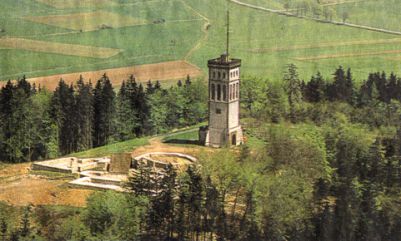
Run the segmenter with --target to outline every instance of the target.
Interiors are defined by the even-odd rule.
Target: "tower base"
[[[204,126],[199,128],[199,140],[200,144],[207,146],[218,148],[234,146],[237,146],[243,144],[243,134],[241,126],[236,127],[228,130],[227,129],[223,130],[219,129],[211,129],[210,130],[208,126]]]

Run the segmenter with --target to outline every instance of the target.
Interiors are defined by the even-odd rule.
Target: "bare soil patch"
[[[341,58],[352,57],[372,56],[377,55],[396,54],[401,53],[401,50],[387,50],[389,51],[384,51],[366,52],[362,52],[346,53],[327,55],[322,55],[306,57],[299,57],[293,58],[296,60],[305,61],[309,61],[325,59]]]
[[[119,49],[97,47],[81,45],[69,44],[53,42],[42,41],[20,38],[0,38],[0,48],[16,49],[20,49],[32,51],[50,53],[66,55],[85,57],[98,58],[102,59],[111,57],[117,55],[122,51]]]
[[[150,80],[156,81],[157,80],[170,80],[184,78],[188,75],[192,77],[196,77],[202,74],[201,70],[197,67],[184,61],[172,61],[168,62],[165,62],[153,64],[140,65],[120,68],[108,69],[86,72],[55,75],[28,79],[30,83],[35,83],[35,85],[47,88],[49,90],[54,90],[57,86],[60,79],[62,79],[68,84],[75,83],[81,74],[85,81],[90,81],[93,83],[100,79],[105,72],[114,86],[118,86],[121,85],[122,81],[128,79],[130,75],[134,75],[137,81],[142,82]],[[6,84],[6,82],[0,82],[0,87]]]
[[[126,16],[118,14],[105,11],[95,11],[93,12],[77,13],[65,15],[32,16],[27,17],[23,18],[30,21],[64,28],[79,31],[90,31],[108,28],[115,28],[138,25],[144,24],[148,23],[144,20],[135,18],[130,16]]]
[[[86,199],[92,192],[91,190],[87,190],[68,188],[66,184],[66,180],[51,180],[45,177],[33,175],[29,174],[30,167],[31,163],[25,163],[21,164],[11,164],[0,170],[0,200],[16,206],[24,206],[29,204],[38,205],[59,205],[82,206],[86,206]]]

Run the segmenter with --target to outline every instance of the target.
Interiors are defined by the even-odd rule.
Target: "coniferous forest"
[[[162,89],[159,82],[147,82],[145,86],[136,82],[133,76],[123,82],[116,92],[106,74],[93,85],[80,78],[75,84],[70,86],[61,80],[53,93],[39,87],[30,85],[24,77],[14,84],[10,80],[0,91],[0,160],[13,163],[52,158],[141,136],[159,134],[172,129],[196,124],[204,120],[206,115],[206,94],[205,85],[199,81],[192,82],[188,75],[183,84],[181,80],[172,88]]]
[[[246,135],[246,143],[230,152],[226,149],[202,152],[199,157],[199,165],[192,166],[182,174],[169,165],[159,176],[145,166],[138,166],[138,175],[130,178],[126,185],[133,193],[96,192],[90,196],[85,208],[65,208],[41,206],[16,209],[1,203],[0,227],[2,238],[13,240],[196,240],[338,241],[401,241],[401,79],[390,73],[371,73],[364,81],[358,82],[353,79],[351,70],[340,67],[333,72],[333,76],[323,76],[318,73],[306,81],[299,79],[296,65],[289,65],[281,81],[274,81],[253,77],[242,77],[241,96],[241,119]],[[116,94],[106,75],[93,86],[80,80],[73,87],[61,82],[55,92],[51,93],[29,84],[23,79],[14,85],[10,83],[2,89],[0,96],[2,159],[13,163],[61,155],[121,140],[165,132],[170,129],[194,124],[206,118],[207,89],[202,81],[187,80],[167,89],[151,82],[144,86],[136,83],[133,77],[125,81]]]

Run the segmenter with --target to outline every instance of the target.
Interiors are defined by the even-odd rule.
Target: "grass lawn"
[[[86,151],[75,153],[70,154],[69,156],[80,157],[80,158],[93,157],[107,156],[112,154],[115,153],[119,153],[131,151],[135,148],[144,145],[149,144],[148,141],[149,137],[145,137],[143,138],[138,138],[121,142],[116,143],[100,147],[91,149]]]
[[[199,144],[199,138],[198,133],[199,133],[198,129],[194,129],[192,130],[186,131],[175,134],[173,134],[167,135],[164,139],[163,137],[163,142],[171,144],[185,144],[183,145],[192,144]]]

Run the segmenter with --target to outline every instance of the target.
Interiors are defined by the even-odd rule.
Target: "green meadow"
[[[234,3],[227,4],[227,0],[172,0],[168,1],[156,0],[111,0],[103,4],[90,4],[90,0],[86,0],[79,8],[62,7],[45,4],[45,0],[2,0],[0,14],[0,38],[13,37],[63,43],[121,49],[121,54],[105,59],[83,57],[15,49],[0,48],[0,79],[5,80],[20,77],[25,74],[29,77],[94,70],[184,59],[206,70],[206,60],[218,56],[225,50],[226,9],[228,5],[231,12],[230,51],[232,56],[243,59],[243,75],[255,75],[274,80],[280,81],[287,64],[293,63],[298,66],[301,78],[308,80],[310,76],[319,71],[328,78],[339,65],[352,68],[355,79],[360,81],[367,77],[369,72],[381,71],[401,73],[401,35],[388,34],[275,14],[238,5]],[[349,22],[399,31],[399,12],[401,4],[394,0],[385,0],[386,4],[375,1],[341,4],[335,6],[338,12],[345,8],[350,12]],[[114,16],[138,19],[144,24],[129,26],[115,26],[87,31],[79,31],[76,26],[69,28],[64,25],[38,23],[27,20],[35,16],[72,15],[96,12],[107,12]],[[242,0],[246,2],[274,9],[283,9],[281,0]]]

